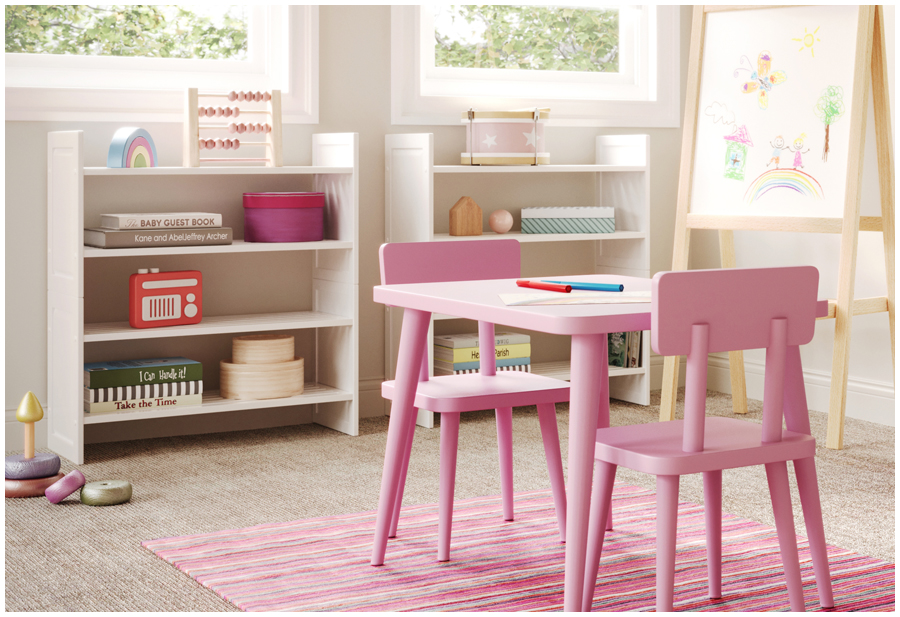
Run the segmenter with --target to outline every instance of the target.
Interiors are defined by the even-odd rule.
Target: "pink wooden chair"
[[[502,501],[504,520],[513,520],[512,424],[512,406],[537,405],[561,541],[565,541],[566,497],[556,417],[555,403],[569,401],[569,386],[568,382],[528,373],[496,370],[494,354],[482,353],[480,373],[474,374],[428,377],[427,352],[421,367],[415,402],[416,407],[441,414],[440,445],[438,561],[449,561],[451,528],[460,413],[495,408],[498,437]],[[520,246],[515,239],[383,244],[380,249],[381,284],[396,284],[517,278],[520,274]],[[414,421],[409,428],[389,537],[395,537],[415,426]],[[479,339],[482,345],[494,341],[494,325],[479,321]],[[385,381],[382,387],[382,396],[393,400],[394,381]]]
[[[721,509],[722,469],[765,465],[791,610],[805,610],[786,463],[793,460],[808,534],[821,606],[834,607],[814,461],[815,443],[810,431],[798,346],[809,342],[814,335],[818,274],[814,267],[783,268],[697,271],[657,273],[652,283],[651,347],[660,355],[687,355],[684,420],[598,429],[595,454],[596,464],[582,608],[587,611],[591,608],[604,536],[604,525],[610,506],[616,468],[620,465],[657,476],[657,504],[656,611],[671,611],[673,606],[679,476],[702,472],[705,497],[709,598],[721,598]],[[766,351],[765,382],[762,425],[734,418],[705,417],[708,353],[765,347]],[[788,430],[781,429],[783,417]]]

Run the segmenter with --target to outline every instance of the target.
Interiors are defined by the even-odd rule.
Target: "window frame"
[[[254,8],[251,28],[258,42],[248,50],[250,57],[248,62],[221,60],[212,61],[162,58],[134,58],[57,55],[5,54],[6,72],[6,121],[52,121],[183,122],[184,88],[195,87],[213,91],[282,89],[282,121],[286,123],[318,123],[318,6],[272,6]],[[73,87],[81,77],[99,72],[105,75],[99,87]]]
[[[607,74],[570,74],[563,72],[542,76],[540,71],[508,71],[521,74],[503,78],[505,96],[481,87],[478,81],[465,79],[475,71],[485,71],[483,80],[491,80],[490,69],[433,69],[433,42],[426,28],[428,20],[418,6],[391,6],[391,118],[394,125],[454,125],[460,123],[460,112],[471,107],[482,109],[509,109],[550,106],[551,114],[548,124],[563,126],[643,127],[680,127],[680,11],[678,6],[646,6],[633,29],[647,44],[634,40],[634,74],[631,78]],[[536,84],[554,93],[554,98],[539,95],[532,87]],[[455,71],[459,78],[441,79],[441,75]]]

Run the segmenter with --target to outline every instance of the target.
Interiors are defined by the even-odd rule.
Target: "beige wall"
[[[316,125],[287,125],[284,129],[284,161],[286,165],[310,165],[310,136],[316,132],[357,132],[360,136],[360,371],[361,415],[377,415],[384,411],[377,384],[384,378],[383,309],[371,301],[371,288],[378,283],[377,250],[384,237],[384,135],[393,132],[433,132],[436,164],[452,164],[464,146],[464,132],[456,126],[391,126],[390,117],[390,8],[386,6],[321,6],[320,11],[320,123]],[[32,389],[41,400],[46,400],[46,132],[58,130],[84,130],[86,166],[104,166],[109,140],[120,123],[6,122],[6,407],[8,420],[25,390]],[[648,133],[651,141],[651,268],[654,272],[670,266],[681,137],[681,129],[615,129],[550,127],[545,135],[555,163],[581,163],[593,161],[595,135],[613,133]],[[140,435],[187,431],[207,431],[292,421],[275,413],[267,415],[255,412],[219,418],[195,416],[188,422],[157,421],[134,430],[130,423],[110,423],[105,434],[87,434],[87,440],[132,438]],[[875,327],[870,332],[858,321],[850,376],[876,380],[893,388],[884,365],[885,328]],[[145,123],[145,127],[154,136],[162,165],[180,165],[181,124]],[[692,248],[695,266],[714,263],[718,250],[714,234],[698,234]],[[681,7],[681,90],[683,95],[690,35],[691,7]],[[830,333],[819,333],[822,341],[809,365],[830,367]],[[804,251],[804,257],[823,256],[821,268],[830,263],[828,242],[814,252]],[[860,255],[876,282],[878,263]],[[873,367],[859,347],[873,350]],[[893,37],[893,11],[891,6],[889,26],[891,45]]]

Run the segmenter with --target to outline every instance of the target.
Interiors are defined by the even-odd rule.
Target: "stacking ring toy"
[[[61,473],[48,477],[42,478],[15,480],[5,479],[5,497],[10,498],[18,498],[37,497],[45,494],[46,489],[64,477],[65,476]]]
[[[45,491],[45,495],[50,502],[55,504],[61,501],[76,491],[85,484],[86,480],[82,472],[76,469],[66,475],[61,479],[50,486]]]
[[[81,502],[87,505],[98,506],[116,505],[129,501],[132,496],[132,486],[128,481],[120,480],[108,480],[106,481],[93,482],[83,485],[81,492]]]
[[[11,455],[6,457],[5,461],[5,478],[11,480],[18,480],[44,478],[54,476],[59,472],[60,466],[60,459],[56,454],[48,453],[35,453],[33,458],[26,459],[23,454]]]

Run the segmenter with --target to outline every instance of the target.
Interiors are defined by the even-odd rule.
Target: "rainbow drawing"
[[[823,199],[823,193],[822,186],[815,178],[800,170],[788,168],[777,168],[765,172],[750,183],[744,197],[747,203],[752,203],[771,191],[779,189],[789,190],[814,199]]]
[[[107,161],[107,168],[124,168],[155,167],[159,164],[154,142],[149,133],[144,129],[132,127],[124,127],[116,131],[110,144]]]

